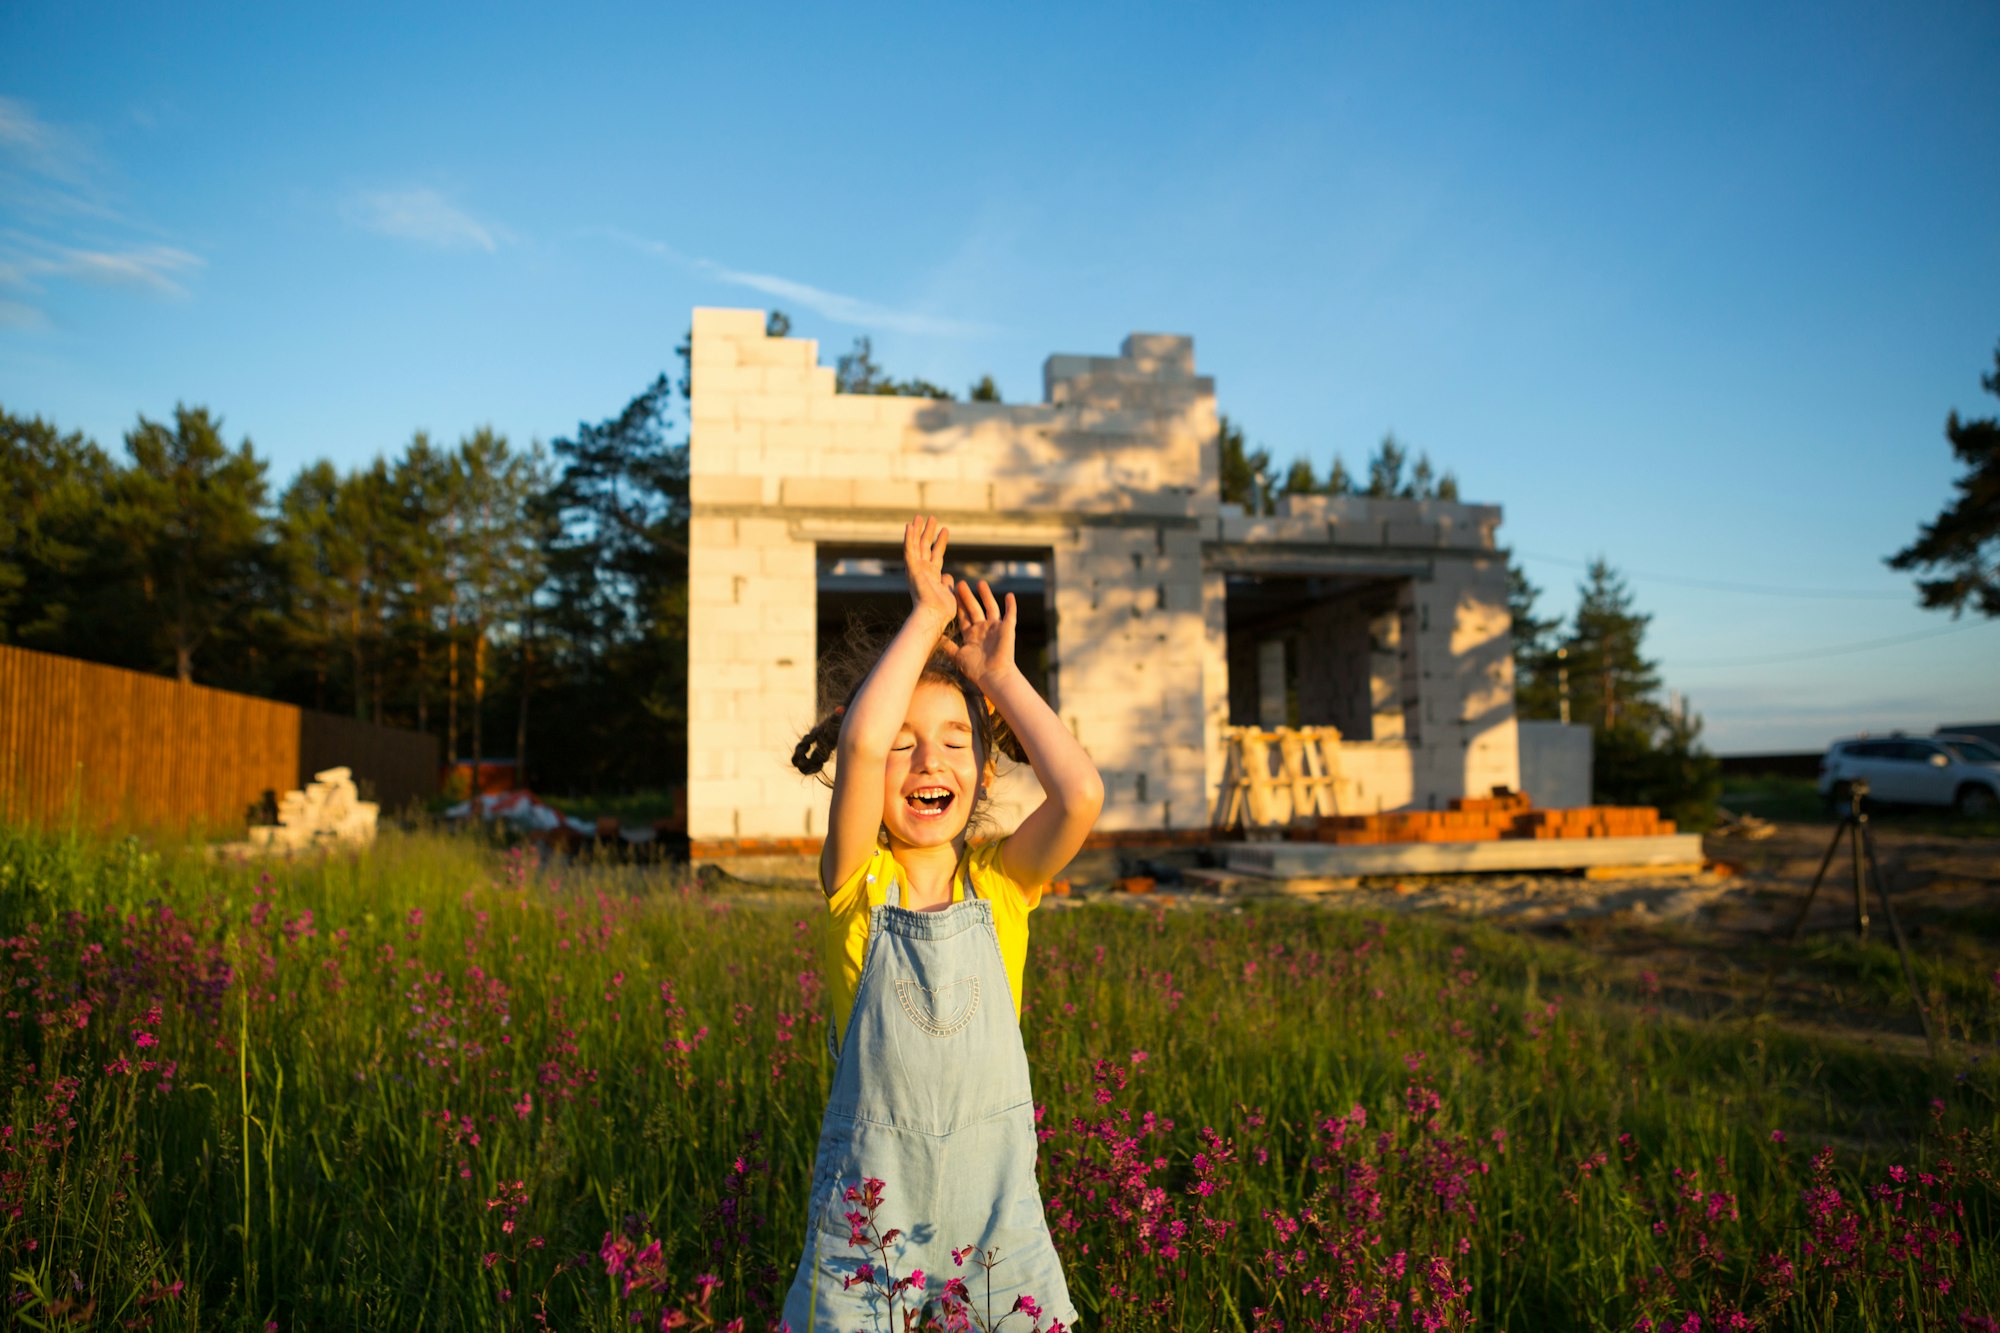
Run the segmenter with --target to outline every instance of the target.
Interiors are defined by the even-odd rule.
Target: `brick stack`
[[[1506,839],[1542,839],[1663,836],[1676,833],[1676,824],[1649,807],[1596,806],[1554,810],[1534,809],[1527,795],[1498,789],[1491,797],[1452,799],[1447,810],[1402,812],[1360,816],[1336,816],[1319,820],[1317,825],[1290,830],[1291,839],[1345,845],[1473,842]]]

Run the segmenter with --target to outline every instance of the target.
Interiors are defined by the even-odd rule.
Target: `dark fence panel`
[[[264,791],[297,788],[316,771],[344,765],[387,807],[432,795],[438,788],[439,748],[437,738],[173,680],[14,647],[0,646],[0,815],[17,821],[65,821],[72,811],[86,825],[236,824]]]
[[[1718,756],[1721,772],[1726,777],[1775,776],[1805,778],[1817,778],[1824,750],[1815,751],[1724,755]]]

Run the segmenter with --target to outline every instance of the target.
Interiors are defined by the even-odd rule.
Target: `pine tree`
[[[1219,418],[1219,489],[1222,502],[1239,504],[1249,513],[1255,515],[1268,513],[1270,509],[1269,478],[1270,456],[1264,448],[1249,450],[1242,428],[1224,415]]]
[[[1565,644],[1568,658],[1572,720],[1591,726],[1600,735],[1624,724],[1648,733],[1661,716],[1657,699],[1660,686],[1656,664],[1644,658],[1641,644],[1651,616],[1634,611],[1632,592],[1602,556],[1592,562],[1578,591],[1579,600]]]
[[[1347,496],[1355,493],[1354,481],[1342,458],[1336,454],[1324,488],[1324,493],[1333,496]]]
[[[1948,415],[1945,434],[1965,472],[1953,482],[1959,494],[1932,522],[1922,525],[1917,540],[1885,561],[1891,568],[1941,574],[1917,581],[1922,606],[1932,609],[1950,608],[1955,619],[1970,605],[1986,617],[2000,617],[2000,418],[1986,417],[1963,421],[1955,410]],[[1982,386],[1990,393],[2000,397],[2000,346],[1995,346],[1995,372],[1982,377]]]
[[[81,581],[106,535],[101,519],[102,498],[111,486],[113,466],[102,450],[78,432],[65,433],[40,418],[16,418],[0,408],[0,642],[21,642],[65,652],[75,650],[69,639],[78,600],[88,591]]]
[[[206,646],[229,636],[231,619],[249,608],[260,589],[267,552],[262,508],[266,497],[266,466],[246,439],[233,451],[222,442],[221,422],[204,408],[177,406],[172,427],[143,417],[125,439],[133,464],[117,477],[114,524],[139,565],[144,599],[160,665],[169,665],[183,683],[194,679],[196,658]]]
[[[470,724],[474,773],[486,755],[487,686],[492,676],[490,659],[497,636],[511,637],[518,645],[534,594],[545,574],[532,509],[532,498],[547,485],[539,446],[526,452],[514,450],[505,437],[485,426],[462,440],[454,460],[462,553],[455,590],[470,642]]]
[[[1507,567],[1511,638],[1515,668],[1515,696],[1517,716],[1533,720],[1560,720],[1561,707],[1560,664],[1556,655],[1557,633],[1562,623],[1560,618],[1542,618],[1534,610],[1542,591],[1531,582],[1509,552]]]
[[[1322,493],[1322,487],[1310,459],[1301,456],[1294,459],[1287,470],[1280,493],[1287,496],[1308,496]]]
[[[1368,483],[1364,492],[1367,496],[1379,498],[1397,498],[1406,494],[1403,470],[1407,461],[1407,452],[1391,433],[1386,435],[1368,463]]]
[[[392,608],[392,633],[398,658],[413,698],[413,722],[418,730],[429,731],[431,697],[436,686],[443,628],[452,599],[448,571],[453,559],[446,547],[453,534],[452,517],[459,508],[454,491],[456,473],[447,454],[433,445],[425,432],[417,431],[391,469],[390,487],[395,513],[395,560],[401,571]]]

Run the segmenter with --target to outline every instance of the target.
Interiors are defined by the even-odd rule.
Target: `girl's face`
[[[887,763],[883,821],[893,843],[924,847],[951,843],[965,828],[980,791],[981,765],[964,695],[951,685],[924,680],[916,688],[903,726],[892,744]]]

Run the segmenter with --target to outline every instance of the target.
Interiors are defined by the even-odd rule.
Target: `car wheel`
[[[1979,819],[1991,818],[2000,813],[2000,793],[1983,785],[1968,783],[1958,791],[1954,805],[1958,814],[1966,818]]]

